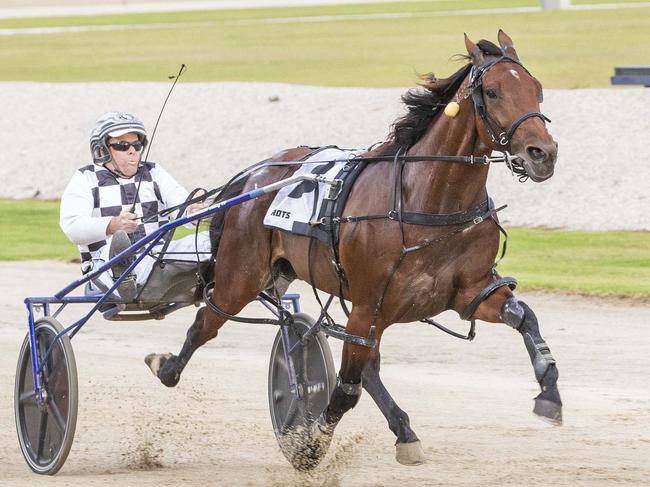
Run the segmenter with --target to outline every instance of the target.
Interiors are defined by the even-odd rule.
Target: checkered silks
[[[152,176],[156,163],[146,162],[141,166],[137,175],[129,179],[120,178],[103,167],[94,164],[78,169],[86,178],[93,197],[93,204],[92,217],[118,216],[123,210],[130,209],[135,199],[135,214],[145,221],[152,217],[152,221],[148,223],[140,223],[135,232],[130,235],[130,240],[134,242],[151,233],[168,221],[156,215],[164,206],[162,196],[158,184]],[[105,239],[86,245],[79,245],[83,273],[91,270],[91,261],[99,256],[101,249],[108,243]],[[136,196],[139,178],[141,178],[140,188]]]

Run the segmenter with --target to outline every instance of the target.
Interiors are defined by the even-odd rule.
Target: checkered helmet
[[[111,156],[106,143],[109,137],[117,137],[132,132],[136,133],[146,147],[147,141],[147,134],[144,125],[135,115],[125,112],[107,112],[100,116],[90,134],[90,148],[94,164],[103,165],[111,160]]]

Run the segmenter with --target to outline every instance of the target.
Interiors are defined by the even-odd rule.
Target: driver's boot
[[[136,275],[132,272],[126,276],[118,286],[117,290],[121,298],[125,303],[129,303],[133,301],[137,295],[136,280]],[[109,250],[109,259],[111,259],[132,245],[127,233],[123,230],[119,230],[113,234]],[[114,280],[118,280],[135,259],[135,255],[132,255],[113,265],[111,269]]]

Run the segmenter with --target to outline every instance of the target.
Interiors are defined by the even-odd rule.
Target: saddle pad
[[[279,190],[267,212],[264,221],[265,227],[278,229],[301,235],[312,236],[314,225],[309,223],[318,219],[324,198],[329,189],[329,184],[304,181],[283,188]],[[335,179],[349,159],[362,152],[362,150],[340,149],[336,147],[327,147],[317,152],[304,161],[310,164],[303,164],[293,175],[311,173],[325,176],[330,179]],[[322,164],[313,163],[324,160]]]

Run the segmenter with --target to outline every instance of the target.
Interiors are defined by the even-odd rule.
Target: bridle
[[[519,126],[525,121],[531,118],[539,118],[549,123],[552,121],[540,112],[526,112],[516,119],[507,130],[500,126],[488,113],[483,94],[482,84],[483,76],[494,66],[502,62],[509,62],[517,64],[523,69],[532,77],[530,73],[519,61],[504,54],[497,58],[479,67],[473,67],[470,72],[470,77],[468,85],[474,106],[476,110],[483,122],[492,142],[505,152],[510,153],[510,145],[512,137]],[[538,100],[541,104],[543,100],[543,95],[541,91]]]

